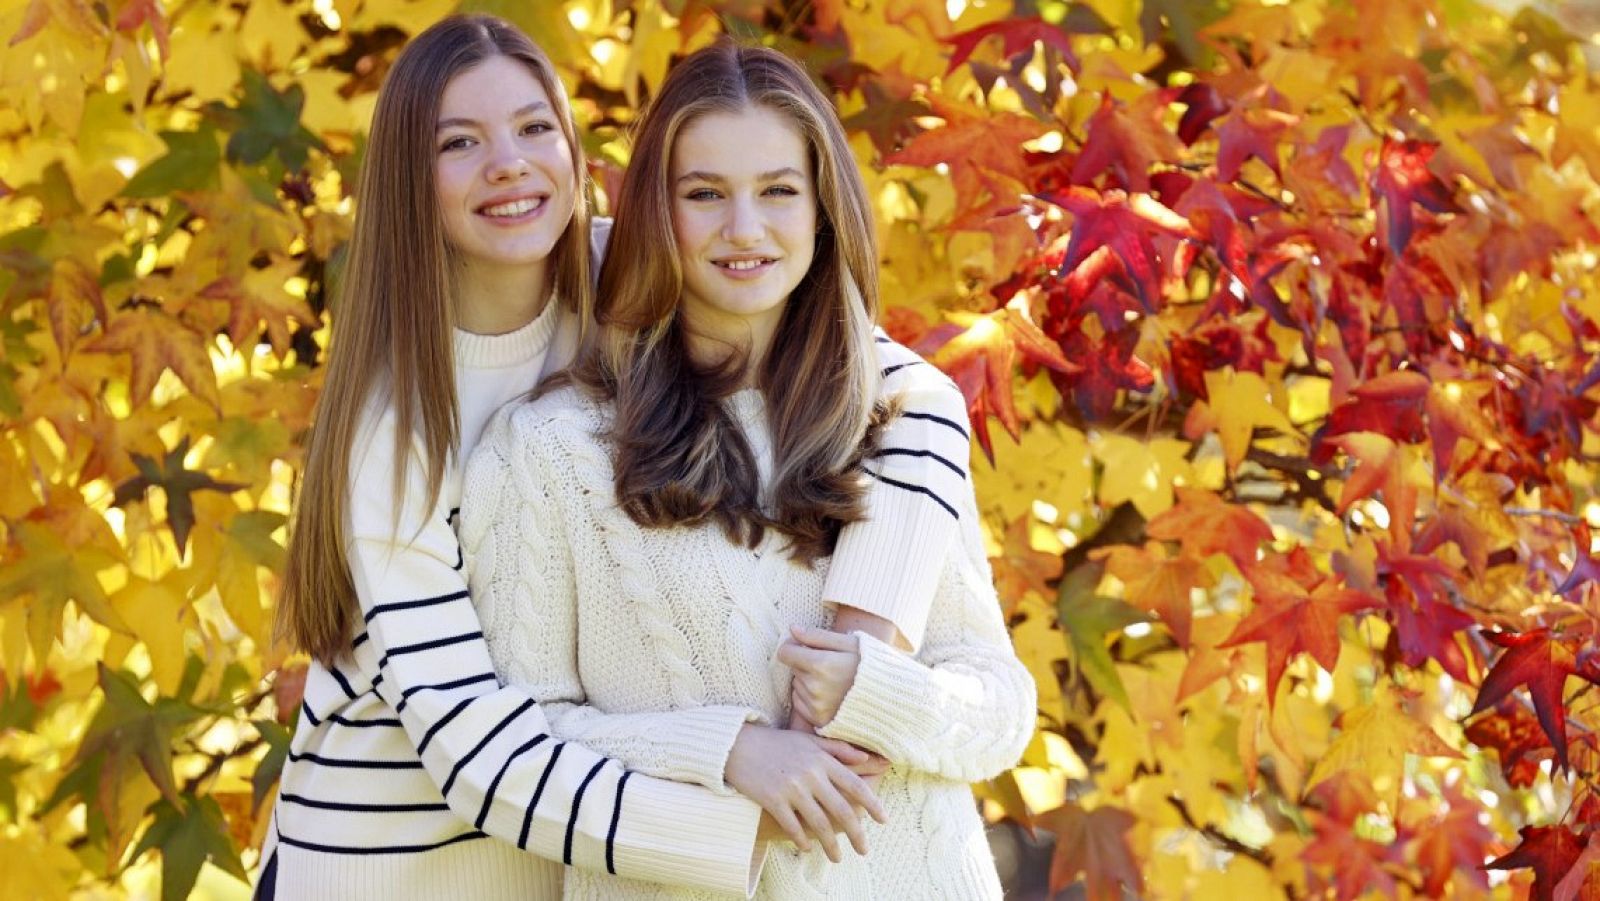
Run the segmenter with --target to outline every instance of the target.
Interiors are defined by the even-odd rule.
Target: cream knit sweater
[[[812,569],[792,562],[773,533],[754,551],[728,541],[718,527],[642,529],[615,507],[610,449],[600,438],[608,411],[570,387],[498,413],[466,470],[461,533],[471,587],[495,667],[504,679],[539,698],[555,734],[617,759],[641,773],[725,790],[722,767],[744,722],[784,722],[790,673],[773,659],[790,623],[825,625],[826,560]],[[1035,686],[1009,644],[977,528],[977,513],[969,481],[945,496],[958,513],[958,539],[924,565],[939,574],[921,645],[914,658],[861,634],[861,659],[852,689],[824,733],[881,752],[894,764],[878,789],[891,821],[883,827],[868,823],[869,856],[831,865],[818,849],[804,855],[785,843],[771,849],[757,892],[758,898],[999,899],[1000,885],[967,783],[992,777],[1015,762],[1033,731]],[[626,880],[593,871],[567,871],[567,898],[702,898],[713,894]],[[746,390],[729,401],[759,457],[771,460],[765,412],[759,393]]]

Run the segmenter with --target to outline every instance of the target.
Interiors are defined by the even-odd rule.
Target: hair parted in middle
[[[321,660],[330,662],[347,651],[361,615],[345,556],[345,524],[351,474],[349,464],[363,410],[382,392],[396,411],[394,491],[398,497],[407,478],[410,441],[418,440],[424,452],[426,505],[437,500],[448,456],[459,446],[459,407],[454,376],[455,272],[460,262],[446,237],[436,189],[437,127],[442,98],[452,78],[498,56],[522,63],[544,89],[572,155],[575,202],[573,218],[549,255],[552,301],[566,305],[587,323],[592,306],[584,157],[564,87],[547,55],[513,24],[489,15],[454,15],[428,27],[402,49],[380,88],[355,195],[357,214],[344,272],[332,308],[333,338],[295,510],[278,618],[278,633]]]
[[[598,331],[573,373],[576,383],[613,402],[617,503],[637,522],[650,527],[717,521],[734,540],[755,545],[769,527],[789,537],[792,557],[808,562],[831,552],[841,525],[862,519],[865,488],[858,466],[888,411],[875,403],[881,376],[872,332],[878,305],[877,246],[868,195],[833,105],[796,62],[771,49],[740,45],[726,38],[685,58],[672,69],[636,127],[631,161],[614,202],[616,219],[596,296]],[[764,509],[753,452],[721,401],[743,385],[750,361],[736,353],[716,363],[692,359],[683,309],[684,280],[673,221],[673,154],[677,138],[691,122],[710,113],[738,113],[754,108],[770,109],[793,122],[807,145],[815,188],[818,228],[812,266],[789,297],[767,354],[752,382],[764,392],[775,463]]]

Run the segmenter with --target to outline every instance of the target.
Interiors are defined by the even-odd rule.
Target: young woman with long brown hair
[[[560,862],[648,879],[738,891],[747,888],[760,808],[743,798],[638,775],[578,744],[553,739],[539,707],[523,689],[498,685],[470,600],[452,522],[460,494],[460,459],[473,447],[490,412],[566,362],[590,310],[588,219],[582,193],[584,164],[565,94],[547,57],[520,32],[496,18],[451,17],[421,34],[400,53],[380,92],[357,196],[358,220],[335,310],[336,332],[295,515],[280,613],[283,633],[315,657],[280,790],[260,888],[266,898],[535,899],[559,895]],[[864,786],[844,785],[855,803],[874,804]],[[819,741],[854,762],[866,755]]]
[[[268,898],[543,898],[559,894],[560,862],[644,879],[733,891],[750,886],[760,807],[738,795],[638,775],[580,745],[551,737],[543,711],[526,690],[498,684],[470,601],[454,527],[461,491],[461,466],[492,411],[569,361],[592,309],[589,221],[583,196],[583,159],[566,97],[547,57],[515,28],[491,16],[458,16],[423,31],[398,56],[379,95],[357,195],[357,226],[335,308],[335,337],[293,522],[279,632],[314,656],[264,858],[260,894]],[[838,830],[863,849],[858,809],[879,810],[875,797],[845,764],[868,774],[880,766],[844,743],[790,733],[772,736],[748,776],[806,811],[783,822],[790,838],[833,845]],[[953,530],[939,522],[920,534],[891,529],[887,522],[846,530],[859,549],[843,555],[833,596],[887,615],[841,606],[840,623],[916,638],[929,589],[905,547],[919,536],[943,542]],[[902,485],[935,484],[950,464],[908,455],[889,471]],[[953,416],[943,395],[928,401],[929,417]],[[908,448],[930,454],[920,434],[907,432]]]
[[[541,700],[554,730],[647,773],[720,788],[726,781],[777,814],[783,806],[750,770],[793,695],[824,733],[882,753],[893,765],[878,787],[889,821],[865,826],[871,856],[830,863],[821,850],[772,849],[757,894],[774,898],[999,898],[998,879],[967,782],[994,776],[1016,761],[1033,730],[1034,684],[1010,646],[985,560],[971,485],[964,477],[935,491],[906,483],[889,486],[937,514],[958,539],[907,552],[935,583],[915,656],[864,633],[828,633],[829,561],[842,532],[865,525],[916,533],[915,523],[871,499],[893,481],[884,464],[928,453],[898,444],[895,429],[961,428],[878,400],[883,385],[912,370],[932,372],[875,339],[876,253],[865,190],[832,106],[796,64],[776,52],[724,42],[691,55],[671,71],[640,124],[597,294],[598,333],[565,379],[496,417],[466,470],[461,535],[470,560],[470,582],[497,671]],[[567,873],[568,898],[691,897],[697,894],[594,872]]]

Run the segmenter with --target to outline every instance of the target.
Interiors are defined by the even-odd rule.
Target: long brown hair
[[[588,214],[583,199],[584,160],[566,93],[548,57],[513,25],[489,15],[449,16],[419,34],[400,52],[380,89],[356,195],[357,217],[334,310],[334,334],[293,521],[277,625],[278,634],[326,662],[346,652],[361,616],[345,554],[351,453],[364,408],[376,399],[393,405],[396,414],[394,492],[402,491],[413,439],[420,441],[426,465],[427,508],[437,503],[445,466],[459,444],[459,409],[454,376],[453,332],[455,316],[452,276],[458,263],[445,235],[435,187],[436,128],[442,96],[453,77],[499,55],[524,63],[543,88],[572,151],[575,203],[574,218],[551,252],[552,296],[587,320],[593,307],[589,271]]]
[[[758,542],[768,526],[791,538],[791,555],[807,562],[830,552],[840,526],[863,517],[863,486],[856,468],[869,442],[868,429],[884,414],[874,408],[879,376],[872,331],[878,303],[876,241],[868,196],[833,106],[796,63],[778,52],[724,40],[684,58],[670,73],[636,129],[632,160],[615,201],[616,218],[597,293],[598,336],[572,374],[579,384],[615,403],[616,499],[633,520],[649,527],[718,521],[735,541]],[[672,155],[677,137],[690,122],[709,113],[742,111],[753,106],[772,110],[792,120],[806,142],[816,185],[819,227],[812,266],[791,295],[754,383],[764,391],[773,441],[774,469],[765,512],[752,450],[721,402],[740,385],[751,362],[737,355],[712,364],[691,359],[681,304],[684,286],[672,217]]]

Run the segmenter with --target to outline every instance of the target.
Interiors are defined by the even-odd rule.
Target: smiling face
[[[807,141],[794,121],[767,107],[747,107],[741,111],[708,113],[689,122],[677,135],[671,154],[672,219],[683,276],[683,309],[692,333],[760,352],[768,345],[787,301],[812,265],[817,229],[817,197]]]
[[[471,276],[496,269],[542,267],[572,218],[576,190],[572,151],[545,89],[523,63],[506,56],[495,56],[454,76],[443,93],[435,137],[437,194],[447,240]]]

